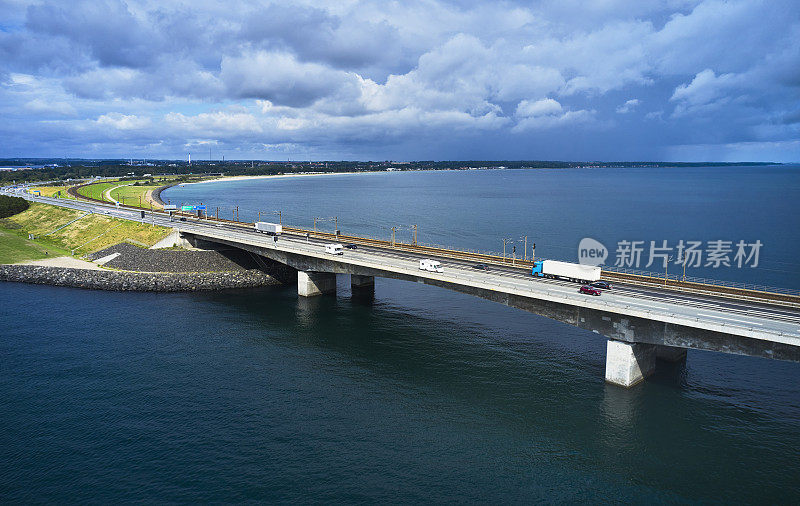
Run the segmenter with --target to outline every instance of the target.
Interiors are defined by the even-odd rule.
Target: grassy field
[[[157,185],[137,186],[123,186],[111,191],[110,194],[113,198],[120,202],[130,206],[146,208],[149,209],[150,206],[145,199],[145,195],[148,191],[153,190],[163,185],[164,184],[155,184]]]
[[[121,184],[126,184],[116,181],[110,182],[95,183],[78,189],[78,194],[86,197],[104,201],[107,201],[104,195],[105,191]]]
[[[37,243],[29,240],[12,230],[0,229],[0,264],[16,263],[27,260],[36,260],[42,258],[64,256],[70,253],[62,249]]]
[[[137,186],[133,186],[132,183],[141,183],[150,181],[148,180],[115,181],[95,183],[84,187],[78,190],[79,195],[109,202],[112,202],[105,197],[105,192],[110,189],[110,196],[119,202],[123,203],[127,206],[138,207],[149,209],[150,207],[145,198],[145,194],[149,191],[178,180],[186,182],[200,181],[208,178],[187,176],[164,176],[153,179],[151,184]]]
[[[37,190],[40,191],[40,195],[45,197],[64,198],[70,199],[74,200],[74,197],[70,196],[67,191],[68,186],[43,186],[39,187],[31,188],[31,191]]]
[[[15,236],[26,242],[29,233],[36,235],[35,244],[27,244],[32,248],[36,246],[46,249],[58,250],[61,254],[74,251],[76,255],[81,255],[102,249],[121,242],[127,241],[149,245],[154,244],[170,232],[168,228],[133,222],[96,214],[85,215],[79,211],[74,211],[33,202],[28,210],[1,221],[0,228],[4,233],[3,243],[7,234]],[[9,240],[9,244],[15,244],[14,251],[19,249],[18,241]],[[77,220],[60,230],[57,229],[76,219]]]

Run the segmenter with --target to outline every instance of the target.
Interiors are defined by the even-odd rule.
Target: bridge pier
[[[684,348],[662,345],[656,345],[656,357],[657,359],[675,363],[685,361],[687,354],[687,349]]]
[[[332,273],[299,271],[298,269],[298,296],[309,297],[336,292],[336,275]]]
[[[656,345],[608,340],[607,345],[606,370],[605,377],[606,382],[628,388],[636,385],[654,372],[656,355]]]
[[[361,275],[351,274],[351,289],[354,291],[361,291],[363,292],[370,291],[374,292],[374,276],[367,276]]]

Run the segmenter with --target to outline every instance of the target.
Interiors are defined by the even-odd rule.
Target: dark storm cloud
[[[26,27],[34,33],[63,37],[87,49],[101,66],[110,66],[142,67],[148,65],[160,51],[162,34],[133,16],[124,2],[111,0],[34,5],[28,8]]]
[[[413,63],[404,52],[395,27],[386,22],[372,22],[335,16],[319,8],[281,4],[275,4],[259,10],[247,19],[240,34],[253,44],[285,51],[293,51],[301,60],[326,63],[337,69],[364,69],[379,65],[385,70],[407,68]]]
[[[652,157],[728,158],[734,156],[776,159],[799,158],[797,108],[800,98],[800,11],[791,0],[668,0],[663,2],[550,0],[499,3],[416,0],[400,3],[363,0],[351,3],[318,2],[109,0],[64,2],[21,0],[0,5],[0,111],[16,123],[0,125],[0,134],[18,140],[1,155],[41,154],[55,144],[50,135],[60,135],[72,145],[111,152],[128,142],[142,149],[161,150],[149,156],[174,156],[195,143],[221,142],[233,150],[263,155],[272,146],[312,146],[316,153],[350,153],[351,158],[379,154],[403,158],[457,158],[476,152],[487,158],[601,158]]]

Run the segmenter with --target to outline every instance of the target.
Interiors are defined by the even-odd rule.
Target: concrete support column
[[[336,293],[336,275],[332,273],[298,271],[298,295],[308,297],[329,293]]]
[[[675,347],[663,345],[656,345],[656,357],[657,359],[675,363],[683,361],[686,359],[687,352],[686,348]]]
[[[653,373],[655,367],[656,349],[655,345],[636,343],[631,343],[609,340],[607,344],[606,371],[605,378],[606,382],[628,388],[637,384]]]
[[[374,276],[366,276],[351,274],[351,288],[354,290],[374,290]]]

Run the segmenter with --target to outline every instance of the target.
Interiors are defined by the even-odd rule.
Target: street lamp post
[[[335,224],[334,236],[339,237],[338,223],[338,219],[337,215],[332,217],[314,217],[314,233],[317,233],[317,222],[328,222],[333,221]]]
[[[669,263],[673,260],[674,256],[668,256],[667,260],[665,263],[665,279],[664,284],[665,288],[667,286],[668,278],[668,267]]]
[[[685,254],[685,252],[681,252],[681,258],[679,259],[682,265],[683,271],[682,277],[680,281],[685,282],[686,276],[686,269],[687,257]]]
[[[524,254],[524,261],[527,261],[527,240],[528,236],[526,234],[524,237],[524,250],[523,248]]]
[[[682,281],[685,282],[686,276],[686,268],[687,258],[684,254],[683,261],[683,270]]]
[[[505,263],[506,257],[506,245],[509,244],[513,243],[513,240],[509,238],[504,238],[502,239],[503,243],[503,259]]]

